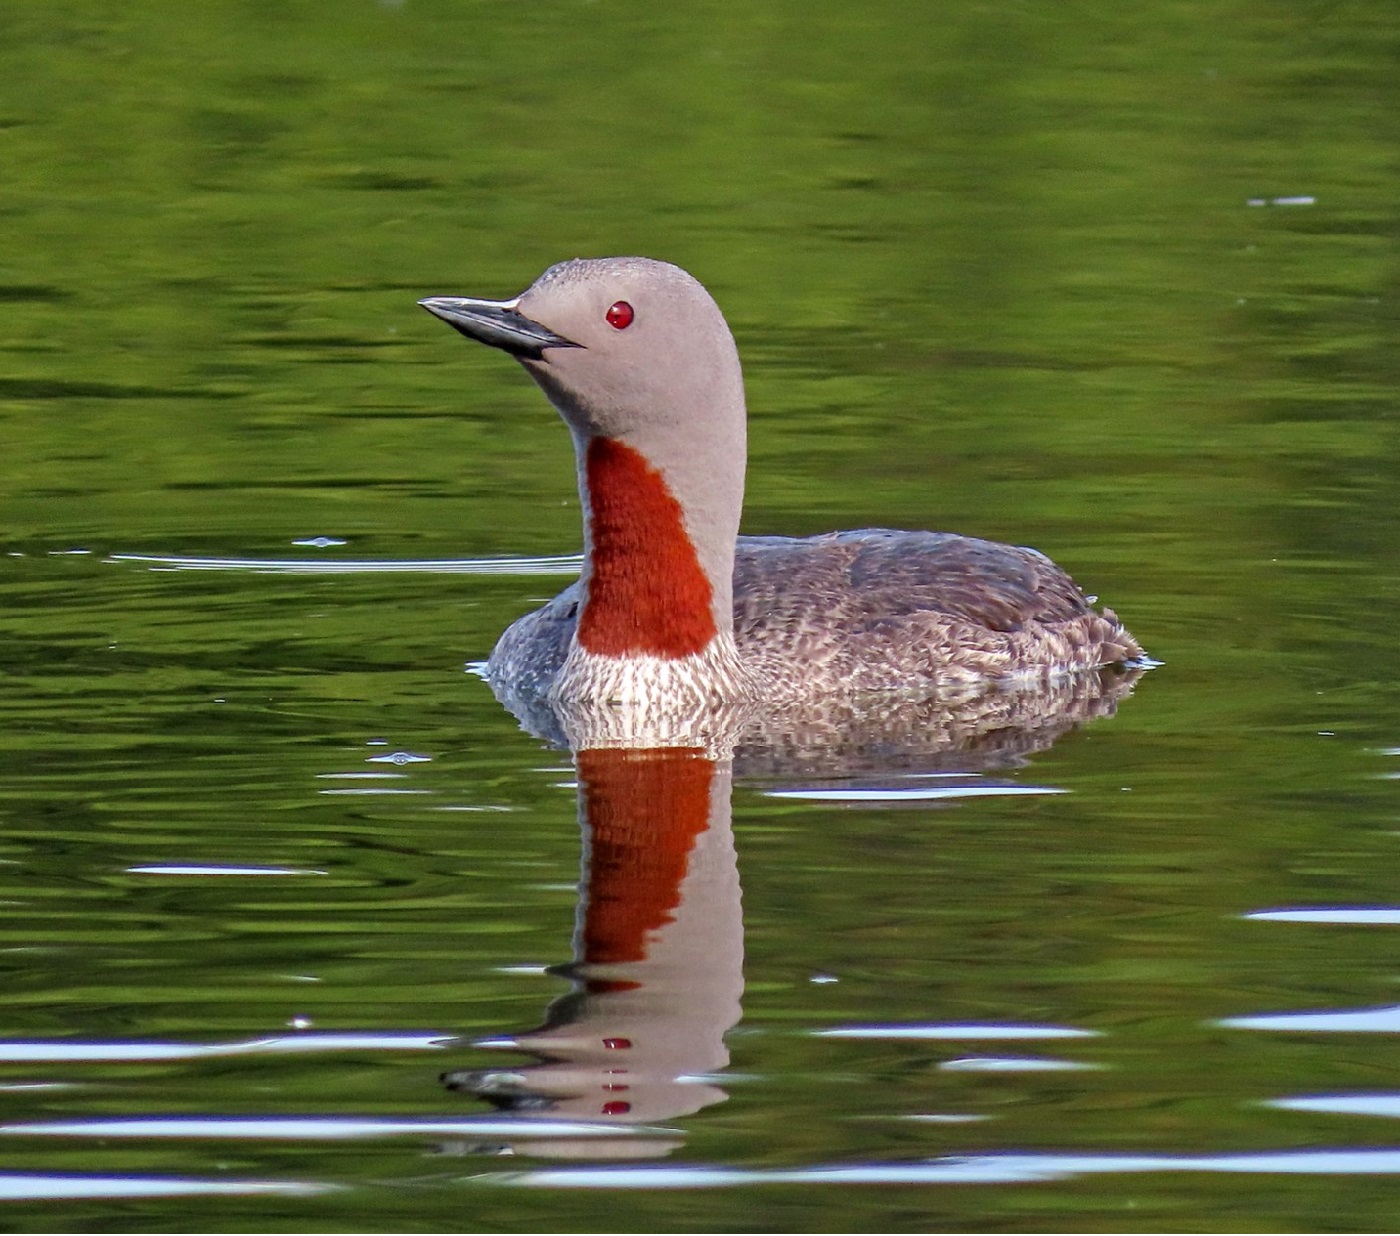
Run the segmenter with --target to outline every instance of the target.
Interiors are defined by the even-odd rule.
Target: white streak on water
[[[1098,1037],[1099,1032],[1062,1026],[1007,1023],[932,1023],[923,1025],[875,1025],[840,1027],[814,1032],[816,1037],[850,1039],[903,1040],[1000,1040],[1055,1039]]]
[[[204,557],[115,553],[103,560],[110,563],[129,563],[155,570],[184,571],[227,571],[257,573],[321,574],[378,573],[416,573],[494,575],[577,575],[581,569],[581,555],[563,555],[550,557],[432,560],[280,559]]]
[[[11,1124],[0,1126],[0,1135],[7,1136],[269,1140],[340,1140],[406,1136],[437,1136],[507,1138],[575,1138],[659,1135],[674,1136],[676,1130],[591,1122],[518,1118],[466,1117],[453,1119],[332,1116],[266,1117],[227,1116],[169,1116],[159,1117],[95,1119]]]
[[[386,771],[353,771],[349,772],[315,774],[317,779],[341,780],[371,780],[406,779],[409,775],[405,773]]]
[[[0,1201],[100,1199],[115,1198],[202,1196],[212,1195],[235,1196],[264,1195],[289,1196],[313,1196],[341,1190],[342,1186],[326,1183],[226,1179],[212,1180],[131,1176],[2,1174],[0,1178]]]
[[[439,1050],[457,1040],[448,1034],[401,1034],[370,1032],[333,1032],[277,1036],[231,1043],[198,1043],[147,1041],[0,1040],[0,1062],[11,1063],[51,1062],[78,1063],[176,1060],[270,1054],[307,1054],[332,1051]]]
[[[1265,1106],[1286,1110],[1348,1115],[1362,1115],[1400,1118],[1400,1093],[1357,1093],[1333,1095],[1305,1096],[1265,1101]]]
[[[1400,925],[1400,907],[1386,907],[1341,906],[1337,907],[1314,907],[1257,911],[1244,914],[1246,920],[1261,921],[1361,925]]]
[[[765,796],[772,798],[841,802],[888,802],[892,803],[988,797],[1062,794],[1068,791],[1059,788],[1016,785],[956,785],[958,786],[825,789],[800,789],[764,791]]]
[[[782,1184],[807,1186],[1001,1184],[1049,1182],[1090,1175],[1167,1172],[1254,1175],[1400,1175],[1400,1148],[1381,1149],[1277,1151],[1224,1155],[1114,1154],[1005,1154],[954,1156],[916,1162],[817,1166],[789,1169],[758,1169],[667,1166],[545,1169],[491,1178],[491,1183],[544,1188],[640,1189],[706,1188]]]
[[[1400,1005],[1364,1010],[1322,1011],[1255,1015],[1221,1019],[1217,1024],[1229,1028],[1277,1031],[1355,1033],[1400,1033]]]
[[[945,1061],[938,1066],[941,1071],[1001,1073],[1059,1072],[1094,1070],[1103,1067],[1096,1064],[1041,1057],[1007,1057],[973,1056]]]
[[[176,876],[253,876],[288,876],[327,875],[327,871],[310,869],[293,869],[266,867],[179,864],[150,864],[126,869],[128,873]]]

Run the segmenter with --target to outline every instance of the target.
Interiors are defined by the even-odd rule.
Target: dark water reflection
[[[1396,1158],[1369,1129],[1392,1103],[1373,1057],[1330,1044],[1395,1034],[1382,996],[1387,953],[1382,903],[1392,748],[1360,739],[1319,769],[1305,753],[1335,738],[1283,719],[1248,758],[1201,766],[1200,695],[1172,666],[1071,691],[867,716],[834,741],[830,729],[752,733],[732,751],[545,750],[437,646],[465,612],[443,581],[520,579],[444,568],[317,571],[66,555],[17,561],[8,589],[18,611],[44,595],[12,698],[1,887],[10,1028],[0,1045],[8,1197],[19,1200],[218,1197],[205,1225],[286,1225],[369,1206],[391,1227],[416,1214],[447,1224],[465,1188],[481,1225],[608,1223],[619,1187],[640,1227],[672,1216],[666,1198],[718,1185],[734,1227],[755,1204],[801,1227],[834,1205],[843,1226],[880,1226],[903,1194],[945,1184],[1087,1188],[1075,1214],[1091,1212],[1133,1180],[1133,1199],[1219,1205],[1210,1178],[1247,1178],[1278,1199],[1278,1177],[1320,1181],[1392,1175]],[[1374,832],[1351,833],[1348,852],[1313,831],[1337,778]],[[1205,692],[1222,713],[1243,708],[1239,683]],[[1221,820],[1198,820],[1204,779]],[[1040,1218],[1047,1202],[995,1194]]]
[[[901,801],[911,792],[908,783],[947,778],[939,796],[1043,790],[981,781],[982,771],[1014,766],[1076,724],[1111,712],[1140,674],[1108,671],[1061,683],[1056,690],[990,693],[954,702],[877,698],[836,708],[814,704],[759,718],[706,711],[692,718],[666,718],[705,737],[706,746],[649,747],[626,735],[630,714],[607,706],[572,705],[563,717],[544,700],[523,701],[522,724],[574,733],[584,860],[569,995],[554,1002],[541,1028],[478,1045],[533,1053],[535,1065],[448,1074],[445,1083],[523,1116],[606,1118],[627,1125],[686,1117],[727,1097],[716,1074],[730,1063],[724,1036],[740,1021],[744,935],[731,803],[734,768],[760,771],[769,782],[824,767],[827,790],[767,790],[767,794],[838,795],[840,801]],[[547,1143],[532,1138],[523,1148],[536,1156],[639,1157],[667,1154],[682,1142]],[[1045,1027],[964,1027],[943,1029],[944,1038],[1055,1037],[1080,1033]],[[847,773],[860,773],[867,784],[853,788]],[[656,718],[645,717],[641,728],[653,731]],[[824,1033],[858,1037],[855,1029]]]
[[[444,1080],[452,1089],[479,1095],[505,1111],[609,1119],[626,1125],[685,1117],[727,1097],[714,1075],[730,1063],[724,1035],[739,1021],[743,976],[743,932],[738,871],[732,831],[729,767],[696,750],[601,749],[579,752],[580,811],[585,857],[573,961],[566,971],[575,989],[553,1003],[542,1027],[489,1045],[533,1053],[541,1062],[525,1067],[449,1074]],[[531,1145],[534,1154],[633,1157],[661,1155],[682,1143],[621,1140],[606,1148]]]
[[[657,12],[563,1],[491,9],[439,0],[196,7],[39,0],[0,12],[0,418],[5,445],[0,522],[0,1195],[12,1230],[1179,1230],[1395,1226],[1400,764],[1396,234],[1400,18],[1389,0],[1306,8],[1163,2],[1109,11],[772,3]],[[863,747],[747,740],[728,754],[573,758],[530,737],[463,668],[572,569],[579,519],[565,434],[518,374],[448,346],[412,302],[436,292],[510,293],[561,256],[639,251],[685,264],[714,289],[739,338],[752,408],[747,533],[799,534],[869,525],[943,528],[1040,547],[1115,608],[1164,664],[1113,707],[1063,725],[912,719]],[[616,1082],[606,1038],[633,1041],[642,1081]],[[663,819],[664,852],[634,844],[638,818]]]

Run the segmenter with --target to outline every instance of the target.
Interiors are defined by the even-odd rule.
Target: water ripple
[[[105,562],[142,564],[152,570],[185,571],[240,571],[254,573],[320,574],[373,573],[421,573],[489,575],[577,575],[581,569],[581,555],[447,560],[272,559],[209,557],[115,553],[105,558]]]
[[[175,876],[250,876],[254,877],[269,876],[299,876],[314,875],[321,876],[329,874],[323,870],[224,865],[160,864],[150,864],[127,868],[127,873]]]
[[[1265,1106],[1286,1110],[1351,1115],[1362,1115],[1400,1118],[1400,1093],[1377,1092],[1297,1097],[1265,1101]]]
[[[661,1135],[674,1136],[675,1130],[643,1126],[625,1126],[596,1122],[475,1117],[448,1119],[416,1118],[379,1118],[340,1116],[258,1117],[236,1116],[169,1116],[137,1118],[111,1118],[2,1125],[0,1136],[270,1140],[340,1140],[408,1136],[453,1136],[499,1138],[577,1138]]]
[[[493,1178],[495,1183],[548,1188],[639,1189],[742,1187],[767,1184],[828,1185],[908,1185],[1028,1183],[1058,1181],[1095,1174],[1172,1172],[1267,1175],[1400,1175],[1400,1148],[1389,1149],[1280,1151],[1219,1155],[1004,1154],[959,1156],[909,1163],[837,1165],[774,1170],[670,1166],[543,1169]]]
[[[1225,1027],[1273,1031],[1310,1031],[1350,1033],[1400,1033],[1400,1005],[1366,1010],[1349,1010],[1270,1014],[1236,1017],[1221,1019],[1217,1024]]]
[[[242,1196],[254,1195],[311,1196],[339,1191],[343,1186],[324,1183],[286,1181],[174,1178],[125,1176],[0,1174],[0,1201],[5,1201],[198,1196],[209,1195]]]
[[[1007,1023],[933,1023],[921,1025],[873,1025],[840,1027],[813,1032],[816,1037],[850,1039],[909,1040],[1004,1040],[1055,1039],[1097,1037],[1100,1032],[1063,1026]]]
[[[1365,925],[1400,924],[1400,907],[1376,906],[1339,906],[1278,909],[1249,912],[1242,916],[1247,920],[1260,921]]]
[[[1000,1073],[1059,1072],[1094,1070],[1103,1067],[1097,1064],[1044,1057],[1011,1057],[971,1056],[945,1061],[938,1066],[941,1071]]]
[[[281,1054],[363,1050],[438,1050],[455,1041],[453,1035],[367,1032],[325,1032],[278,1036],[231,1043],[192,1043],[149,1041],[72,1041],[60,1040],[0,1041],[0,1063],[41,1062],[83,1063],[174,1060],[264,1054]]]
[[[1068,792],[1062,788],[1006,784],[959,784],[940,786],[908,786],[790,789],[764,791],[765,797],[814,801],[862,803],[869,802],[900,803],[986,797],[1062,794]]]

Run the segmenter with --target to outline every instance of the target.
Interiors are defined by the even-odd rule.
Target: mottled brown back
[[[739,541],[735,574],[735,636],[743,657],[779,695],[804,694],[804,681],[838,682],[848,691],[963,690],[977,683],[1056,675],[1135,659],[1142,651],[1109,610],[1098,614],[1070,577],[1038,551],[951,534],[870,529],[802,539],[744,538]]]
[[[742,537],[738,542],[735,567],[735,618],[740,630],[764,624],[775,613],[814,615],[822,625],[831,625],[833,613],[842,615],[841,629],[849,635],[918,614],[936,614],[1003,632],[1019,631],[1029,622],[1061,622],[1093,611],[1070,577],[1038,551],[946,533],[864,529],[800,539],[780,537]]]
[[[1047,676],[1140,659],[1142,650],[1109,609],[1098,613],[1069,576],[1038,551],[951,534],[867,529],[806,538],[740,537],[737,544],[734,577],[734,636],[741,658],[771,698],[798,698],[851,692],[944,690],[1042,673]],[[492,658],[492,676],[512,680],[524,694],[543,693],[564,659],[577,618],[579,591],[576,583],[540,610],[521,619],[504,634]]]

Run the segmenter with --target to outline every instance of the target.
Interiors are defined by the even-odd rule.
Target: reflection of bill
[[[740,893],[731,825],[729,765],[694,749],[610,749],[583,750],[577,755],[584,848],[581,903],[574,944],[573,991],[553,1003],[543,1026],[500,1044],[535,1054],[539,1062],[515,1068],[447,1073],[444,1082],[522,1117],[564,1118],[632,1124],[658,1122],[687,1115],[727,1097],[709,1076],[729,1062],[723,1036],[739,1020],[743,951]],[[529,1142],[533,1154],[637,1157],[664,1153],[679,1144],[668,1139],[626,1137],[613,1142]]]
[[[635,706],[572,704],[496,689],[527,730],[576,750],[584,855],[580,908],[569,975],[575,989],[552,1004],[543,1027],[482,1045],[534,1053],[535,1064],[446,1074],[445,1085],[486,1099],[521,1122],[513,1149],[561,1157],[643,1157],[663,1154],[681,1144],[673,1138],[638,1137],[636,1126],[684,1117],[726,1097],[711,1075],[728,1064],[723,1035],[740,1019],[743,948],[740,895],[731,824],[732,768],[775,787],[799,782],[803,796],[869,799],[881,785],[897,800],[932,797],[923,778],[938,777],[938,797],[952,796],[950,773],[962,776],[956,793],[1010,792],[1022,787],[981,781],[981,773],[1018,767],[1070,730],[1114,712],[1142,671],[1102,670],[1026,687],[931,698],[887,694],[774,708],[649,701]],[[575,1140],[530,1136],[529,1125],[546,1119],[603,1122],[604,1137]]]

